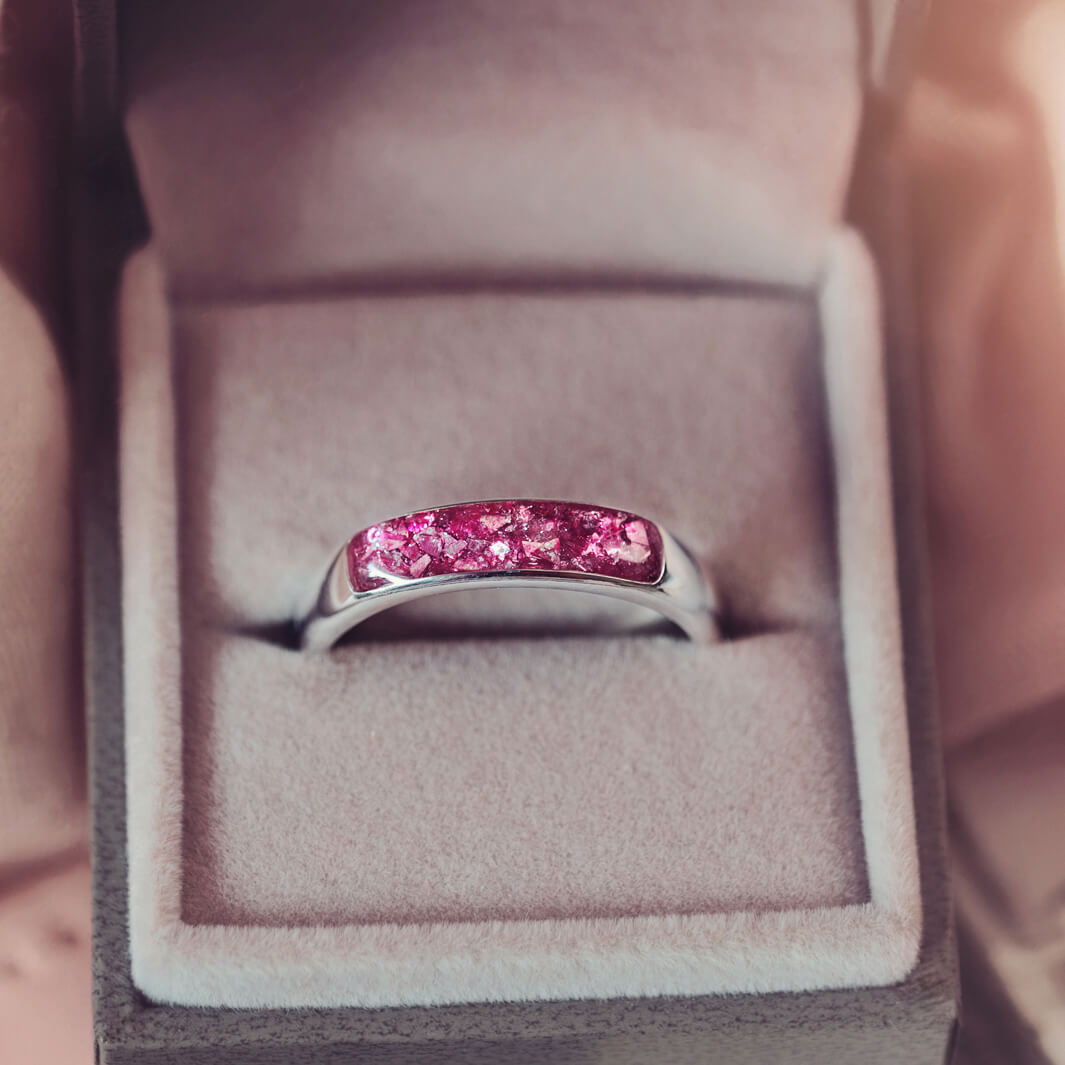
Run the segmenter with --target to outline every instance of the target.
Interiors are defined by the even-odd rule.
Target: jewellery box
[[[892,128],[920,10],[892,3],[524,2],[117,3],[79,3],[79,377],[86,613],[94,778],[97,1054],[102,1063],[433,1062],[944,1062],[951,1043],[956,1002],[938,750],[925,630],[901,193],[892,161]],[[283,633],[343,537],[378,519],[454,500],[520,497],[593,500],[659,518],[697,554],[720,595],[722,640],[701,648],[670,634],[612,635],[598,628],[599,602],[555,601],[515,625],[514,605],[478,592],[316,656],[291,649]]]

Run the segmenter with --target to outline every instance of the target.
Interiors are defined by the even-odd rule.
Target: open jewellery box
[[[891,134],[920,10],[902,3],[577,0],[210,3],[82,1],[79,6],[78,351],[86,608],[95,808],[97,1042],[102,1063],[696,1062],[936,1063],[948,1055],[956,1007],[938,751],[924,621],[902,206]],[[722,595],[724,640],[701,649],[665,632],[603,634],[601,602],[454,597],[316,657],[292,650],[278,634],[343,537],[375,520],[450,500],[515,496],[591,500],[655,516],[696,551]]]

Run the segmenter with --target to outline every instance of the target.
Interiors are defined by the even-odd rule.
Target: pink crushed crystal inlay
[[[347,557],[351,585],[359,593],[402,580],[466,572],[550,572],[596,575],[646,584],[657,583],[663,571],[663,547],[661,533],[653,523],[633,513],[604,507],[545,500],[515,500],[460,504],[406,515],[363,529],[348,542]]]

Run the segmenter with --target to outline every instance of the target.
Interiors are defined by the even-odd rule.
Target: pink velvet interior
[[[826,222],[837,218],[844,203],[860,106],[861,30],[854,0],[669,0],[668,6],[635,0],[329,0],[218,4],[204,0],[124,4],[124,63],[129,127],[153,229],[175,285],[191,291],[333,285],[358,276],[459,275],[724,276],[813,281]]]
[[[131,6],[125,22],[130,137],[153,230],[153,252],[130,263],[123,332],[123,490],[132,946],[135,979],[151,997],[194,1004],[359,1005],[839,986],[899,979],[913,962],[919,931],[875,284],[858,242],[836,235],[857,116],[858,35],[850,3],[719,5],[677,0],[670,19],[638,3],[461,3],[322,4],[294,19],[292,4]],[[701,649],[670,635],[593,635],[605,605],[594,597],[454,596],[317,659],[289,650],[278,637],[343,538],[371,521],[445,501],[511,495],[588,499],[645,513],[680,535],[706,563],[724,603],[727,641]]]
[[[620,915],[843,904],[867,897],[837,621],[834,544],[815,312],[808,300],[592,293],[579,296],[494,294],[349,299],[265,307],[181,309],[175,335],[186,643],[185,916],[199,923],[301,923]],[[745,637],[704,651],[672,638],[503,639],[361,642],[313,659],[242,631],[289,617],[295,590],[310,585],[344,535],[376,519],[436,501],[517,494],[613,501],[659,517],[704,559],[728,608],[727,626]],[[767,787],[764,765],[780,765]]]
[[[784,293],[518,292],[369,295],[262,305],[166,303],[151,255],[130,264],[123,320],[123,481],[132,947],[137,982],[154,998],[193,1004],[341,1005],[829,986],[896,979],[912,964],[920,925],[901,687],[882,385],[870,341],[869,273],[853,242],[843,240],[819,302]],[[403,634],[400,627],[313,658],[286,648],[277,635],[335,545],[356,524],[439,497],[514,494],[519,482],[532,493],[605,498],[657,516],[687,539],[713,575],[724,603],[727,640],[702,649],[671,635],[529,634],[552,614],[513,597],[489,609],[475,593]],[[555,617],[589,621],[577,596]]]

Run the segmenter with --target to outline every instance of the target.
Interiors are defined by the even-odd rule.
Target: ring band
[[[672,621],[695,643],[709,643],[717,637],[714,591],[692,554],[664,528],[634,513],[606,507],[550,500],[520,499],[467,502],[411,513],[365,528],[349,539],[333,560],[311,610],[300,623],[300,643],[304,650],[326,651],[346,632],[383,609],[426,596],[473,587],[559,587],[610,596],[649,607]]]

